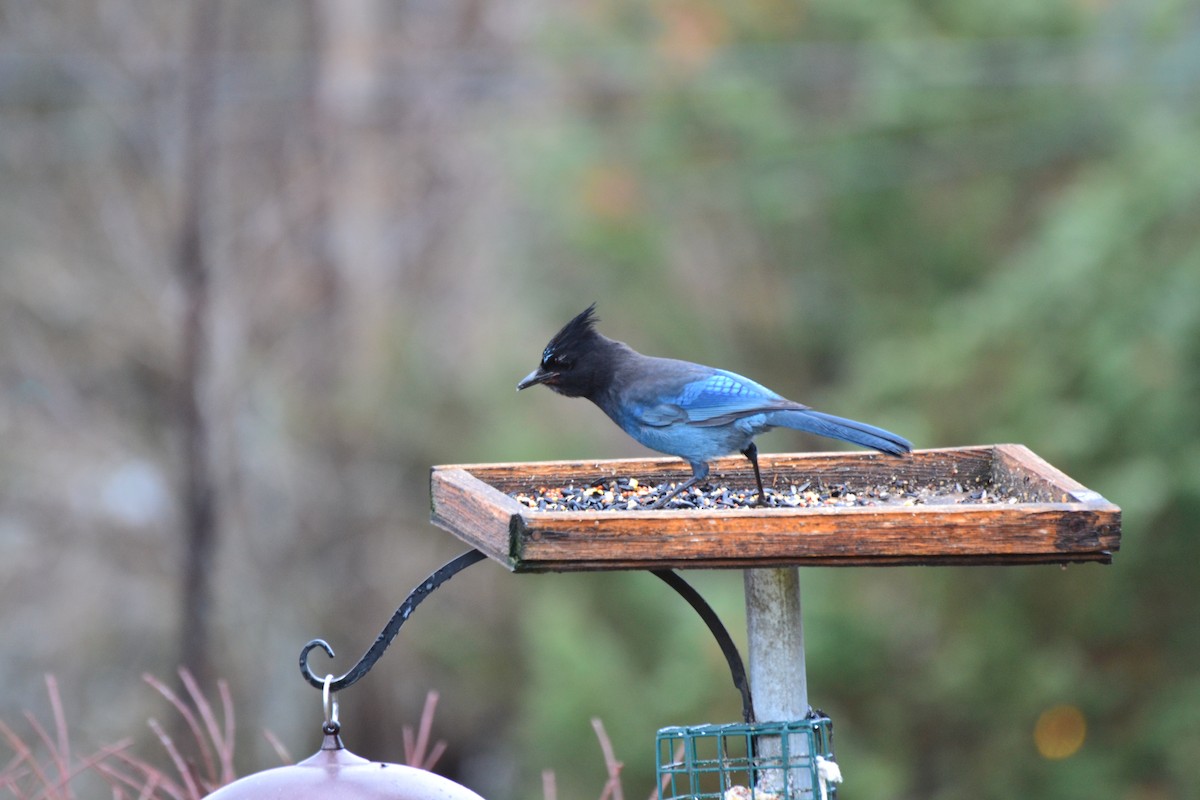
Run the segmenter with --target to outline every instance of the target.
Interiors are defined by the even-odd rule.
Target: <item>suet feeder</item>
[[[721,644],[743,698],[743,723],[663,728],[656,739],[660,800],[827,800],[835,795],[841,772],[833,759],[831,722],[808,704],[797,566],[998,565],[1109,563],[1120,544],[1121,510],[1018,444],[917,451],[902,459],[875,454],[787,454],[758,457],[764,477],[778,486],[885,486],[875,494],[880,502],[729,508],[641,509],[635,499],[599,510],[555,509],[525,502],[548,488],[608,487],[615,494],[624,485],[683,481],[688,475],[685,463],[667,458],[435,466],[431,474],[431,520],[513,572],[558,572],[596,570],[648,570],[672,584],[700,613]],[[750,675],[718,618],[673,569],[739,568],[744,570]],[[753,476],[745,459],[735,457],[711,461],[710,484],[752,486]],[[930,486],[928,495],[912,489]]]
[[[834,760],[831,719],[815,710],[802,720],[789,722],[739,723],[662,728],[657,733],[657,774],[661,800],[778,800],[783,797],[828,800],[837,796],[836,783],[841,779]]]

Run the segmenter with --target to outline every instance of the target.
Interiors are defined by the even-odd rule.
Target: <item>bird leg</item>
[[[690,488],[707,477],[709,469],[707,464],[703,462],[691,462],[693,473],[692,477],[680,484],[649,506],[650,509],[660,509],[682,492]]]
[[[747,457],[752,464],[757,485],[758,493],[758,498],[757,505],[762,506],[766,505],[765,493],[757,458],[757,447],[753,441],[746,448],[740,452]]]

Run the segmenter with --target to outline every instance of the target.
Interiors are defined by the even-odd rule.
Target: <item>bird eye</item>
[[[549,354],[543,360],[543,366],[549,369],[558,370],[565,369],[570,367],[570,362],[562,356],[558,354]]]

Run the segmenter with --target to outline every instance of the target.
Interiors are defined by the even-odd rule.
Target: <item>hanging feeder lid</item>
[[[294,765],[275,768],[247,776],[208,795],[208,800],[379,800],[483,800],[478,794],[448,779],[422,769],[397,764],[374,762],[356,755],[345,749],[338,734],[327,733],[321,748],[316,754]]]

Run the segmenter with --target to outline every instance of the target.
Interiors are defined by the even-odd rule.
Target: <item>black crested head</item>
[[[606,386],[611,376],[611,366],[608,346],[612,342],[595,330],[595,302],[561,328],[545,347],[539,366],[518,384],[518,390],[543,383],[556,392],[571,397],[591,397]]]
[[[594,328],[599,319],[595,314],[596,303],[594,302],[577,315],[560,329],[549,342],[543,352],[542,361],[552,360],[557,356],[584,348],[588,345],[593,343],[599,335]]]

